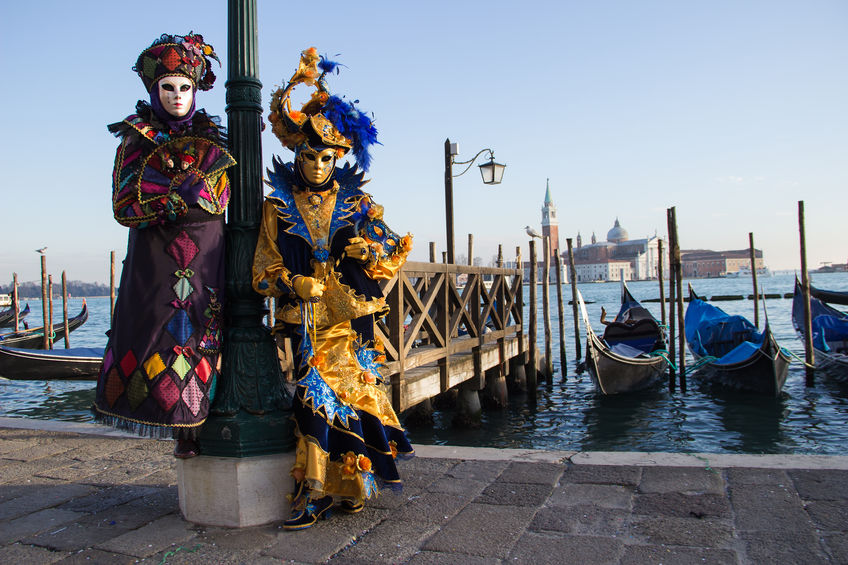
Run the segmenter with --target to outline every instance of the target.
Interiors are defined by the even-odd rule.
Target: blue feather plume
[[[364,171],[368,170],[371,162],[370,149],[371,145],[378,144],[377,137],[378,132],[372,121],[368,116],[356,109],[354,105],[334,95],[330,96],[323,108],[323,113],[344,136],[352,140],[353,144],[353,151],[357,165]]]
[[[345,66],[340,63],[328,59],[326,55],[322,55],[318,64],[318,66],[322,72],[329,74],[335,72],[338,74],[339,70],[338,69],[339,66]]]

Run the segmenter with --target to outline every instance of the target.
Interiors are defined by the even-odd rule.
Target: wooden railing
[[[411,407],[410,399],[404,398],[402,384],[413,369],[436,365],[440,375],[439,393],[452,387],[451,359],[472,356],[474,363],[474,376],[482,379],[485,368],[481,362],[481,353],[488,348],[497,348],[502,374],[506,372],[506,344],[518,342],[518,353],[524,353],[522,286],[522,270],[423,262],[407,262],[397,276],[381,285],[391,313],[377,323],[375,333],[382,340],[387,356],[387,375],[390,379],[392,400],[397,411]],[[458,286],[457,280],[465,283]]]

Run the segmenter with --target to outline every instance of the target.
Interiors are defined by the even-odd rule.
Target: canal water
[[[568,361],[566,371],[560,370],[556,287],[551,285],[554,373],[551,383],[540,382],[535,403],[525,395],[512,395],[507,409],[485,411],[479,429],[458,429],[452,425],[453,411],[437,410],[433,427],[408,427],[409,438],[416,443],[535,449],[674,452],[848,454],[848,386],[835,383],[818,373],[814,387],[806,387],[804,366],[794,358],[783,393],[776,399],[716,391],[702,384],[696,373],[688,376],[688,392],[669,393],[666,386],[637,394],[605,397],[596,394],[588,374],[577,375],[571,306],[565,304],[565,340]],[[0,379],[0,416],[91,422],[88,409],[94,398],[93,382],[25,382]],[[766,300],[767,318],[781,346],[803,359],[803,344],[796,336],[791,323],[791,298]],[[89,298],[90,320],[71,334],[71,346],[104,346],[109,314],[109,298]],[[595,283],[580,285],[595,331],[601,331],[599,320],[601,305],[614,317],[618,308],[620,287],[618,283]],[[731,279],[700,279],[690,281],[701,296],[753,294],[750,277]],[[764,293],[791,294],[794,282],[793,274],[758,278]],[[812,283],[821,288],[848,291],[848,273],[813,274]],[[753,319],[753,301],[746,299],[715,303],[730,314],[741,314]],[[633,294],[641,300],[659,297],[657,282],[641,281],[628,283]],[[33,325],[40,317],[40,302],[31,300]],[[82,299],[70,300],[69,316],[78,313]],[[644,305],[659,319],[660,304],[646,301]],[[570,287],[563,286],[566,303],[570,297]],[[540,329],[543,315],[539,303]],[[585,354],[585,336],[580,340]],[[544,350],[540,331],[540,349]]]

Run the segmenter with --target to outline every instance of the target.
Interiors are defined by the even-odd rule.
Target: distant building
[[[750,249],[718,251],[706,250],[689,250],[681,251],[681,259],[683,276],[687,278],[704,278],[734,276],[745,273],[750,274]],[[755,249],[755,261],[758,274],[766,271],[762,250]]]
[[[603,281],[611,281],[620,280],[623,273],[625,280],[644,280],[657,278],[658,252],[659,239],[656,235],[642,239],[631,240],[627,231],[616,218],[614,225],[608,232],[606,241],[600,243],[593,232],[590,245],[582,245],[582,236],[578,233],[576,240],[578,245],[574,250],[575,269],[578,282]]]
[[[550,255],[552,263],[555,261],[555,257],[559,254],[560,250],[558,226],[558,221],[555,206],[552,199],[550,189],[549,180],[547,178],[545,199],[542,209],[542,234],[550,243]]]

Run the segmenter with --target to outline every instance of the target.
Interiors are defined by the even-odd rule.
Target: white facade
[[[622,271],[626,280],[634,280],[633,271],[630,262],[624,261],[611,261],[607,262],[583,264],[574,265],[578,282],[605,281],[617,281],[621,280]]]

